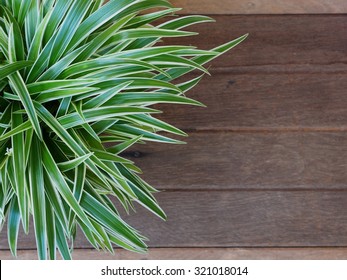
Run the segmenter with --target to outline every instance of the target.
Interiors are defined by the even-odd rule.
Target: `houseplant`
[[[134,252],[142,252],[146,250],[145,238],[120,217],[115,205],[110,198],[114,197],[127,211],[131,210],[133,203],[137,202],[164,220],[165,215],[152,194],[157,191],[139,177],[140,170],[130,161],[122,157],[121,153],[134,144],[150,141],[169,143],[182,143],[158,132],[186,135],[182,131],[154,117],[158,112],[150,106],[160,103],[175,103],[201,106],[199,102],[183,95],[198,83],[202,76],[183,82],[176,79],[193,70],[209,73],[202,65],[234,47],[245,39],[246,35],[209,51],[200,50],[190,46],[166,46],[157,44],[161,38],[188,36],[195,34],[182,29],[194,24],[211,21],[207,16],[168,17],[164,24],[153,23],[160,19],[172,15],[179,10],[172,7],[168,1],[162,0],[67,1],[63,0],[2,0],[0,8],[0,108],[0,211],[1,227],[7,222],[7,230],[10,249],[15,256],[20,225],[28,234],[30,215],[33,220],[39,259],[55,259],[57,248],[64,259],[70,259],[77,226],[94,247],[113,252],[113,244]]]

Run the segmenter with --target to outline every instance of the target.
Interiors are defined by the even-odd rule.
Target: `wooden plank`
[[[172,39],[165,39],[164,42],[169,43],[195,45],[203,49],[211,49],[217,46],[244,34],[249,33],[249,37],[237,47],[211,63],[214,67],[259,66],[267,65],[272,66],[281,65],[285,65],[284,69],[291,65],[295,64],[294,69],[299,65],[304,66],[308,64],[313,65],[345,64],[347,61],[347,15],[290,15],[286,16],[270,15],[254,15],[250,16],[212,16],[217,21],[214,23],[205,23],[189,27],[187,30],[197,31],[201,35],[190,37],[184,37]],[[324,67],[320,67],[320,71],[324,71]],[[221,1],[216,1],[213,3],[218,3]],[[303,3],[308,1],[299,1]],[[347,4],[347,1],[342,0]],[[237,1],[241,3],[244,1]]]
[[[346,92],[347,84],[346,73],[266,73],[262,72],[254,73],[236,73],[232,71],[221,71],[203,79],[200,84],[190,91],[187,95],[204,103],[208,108],[177,105],[163,105],[155,107],[165,112],[158,117],[184,130],[223,130],[256,129],[269,129],[276,128],[288,130],[309,129],[325,130],[331,128],[338,130],[346,130],[347,118],[347,97]]]
[[[142,209],[126,219],[131,225],[138,229],[145,235],[149,237],[149,246],[154,247],[259,247],[311,247],[347,246],[347,192],[315,191],[299,191],[295,192],[281,191],[236,191],[194,192],[188,191],[178,192],[164,192],[157,195],[158,199],[168,215],[168,221],[164,222],[150,213]],[[32,236],[22,238],[19,244],[20,249],[35,249],[35,243]],[[74,248],[90,248],[89,244],[79,235]],[[6,236],[2,232],[0,242],[0,249],[7,249]]]
[[[185,8],[181,13],[223,14],[312,14],[335,13],[347,13],[347,3],[343,0],[331,0],[327,1],[323,0],[292,0],[288,1],[282,0],[274,0],[270,1],[264,0],[240,1],[234,0],[221,0],[217,1],[209,0],[172,0],[173,6]]]
[[[173,40],[167,40],[167,43],[174,43],[193,44],[205,49],[209,49],[216,45],[223,43],[231,34],[240,35],[250,31],[250,36],[243,44],[212,63],[212,77],[205,77],[199,86],[190,92],[189,96],[200,100],[207,105],[207,109],[178,106],[164,106],[158,107],[166,112],[162,119],[169,121],[184,129],[233,129],[241,127],[251,128],[258,127],[275,128],[279,127],[296,129],[302,127],[314,129],[318,127],[332,127],[345,130],[347,101],[344,93],[347,83],[345,77],[347,70],[347,38],[346,34],[347,26],[347,16],[334,16],[321,15],[313,16],[218,16],[216,24],[203,24],[191,29],[202,34],[194,38],[181,38]]]
[[[153,143],[146,145],[138,145],[126,154],[143,169],[143,177],[153,185],[161,189],[184,190],[204,190],[269,189],[346,189],[346,180],[347,152],[346,148],[347,138],[347,133],[299,133],[293,132],[281,133],[271,132],[217,133],[211,132],[207,133],[191,133],[187,145],[170,145]]]
[[[114,257],[107,253],[101,252],[91,249],[77,249],[73,251],[73,260],[192,260],[225,260],[229,259],[234,260],[293,260],[343,260],[347,259],[347,248],[151,248],[148,253],[143,255],[129,252],[122,250],[116,250]],[[37,259],[37,254],[35,250],[22,250],[18,252],[17,260],[33,260]],[[9,251],[0,251],[0,260],[16,260]]]

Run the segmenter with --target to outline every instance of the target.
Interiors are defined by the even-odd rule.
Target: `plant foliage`
[[[160,24],[153,24],[156,20],[173,15],[177,10],[164,0],[71,0],[0,0],[0,15],[0,215],[1,227],[7,222],[7,232],[10,249],[15,256],[20,225],[28,234],[30,215],[33,221],[39,259],[55,259],[57,248],[64,259],[71,259],[71,252],[78,227],[94,247],[113,252],[113,244],[138,253],[146,251],[145,238],[122,219],[110,197],[115,197],[127,212],[131,210],[135,201],[164,220],[166,216],[152,194],[157,191],[139,177],[140,170],[129,160],[124,158],[121,153],[132,145],[149,141],[169,143],[182,143],[157,132],[166,132],[178,135],[186,135],[182,131],[156,118],[157,111],[150,106],[159,103],[175,103],[201,106],[198,102],[183,95],[198,83],[201,77],[178,83],[176,79],[195,69],[207,74],[203,65],[241,42],[246,35],[209,51],[201,50],[191,46],[172,45],[168,46],[156,44],[163,38],[195,35],[182,29],[188,26],[213,20],[205,16],[172,17]]]

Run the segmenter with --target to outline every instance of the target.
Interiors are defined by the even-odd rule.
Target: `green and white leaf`
[[[19,230],[21,223],[26,234],[29,229],[29,221],[33,221],[34,231],[39,259],[56,259],[58,250],[63,259],[70,259],[75,241],[78,237],[79,228],[93,247],[114,253],[114,246],[140,253],[147,252],[146,238],[123,220],[117,208],[123,207],[127,214],[135,208],[135,202],[163,220],[166,216],[153,195],[158,191],[140,178],[141,169],[126,157],[126,152],[130,147],[151,142],[174,144],[185,144],[180,140],[173,139],[170,135],[187,136],[183,131],[155,117],[161,112],[155,106],[162,103],[195,106],[205,106],[185,95],[200,81],[204,74],[208,74],[206,63],[235,47],[245,39],[246,35],[210,50],[202,50],[190,45],[165,45],[166,38],[178,38],[197,34],[188,30],[189,26],[213,21],[210,17],[195,15],[172,17],[179,9],[175,8],[166,0],[69,0],[1,0],[0,8],[0,230],[6,221],[9,249],[16,256]],[[196,70],[198,75],[185,80],[178,78]]]

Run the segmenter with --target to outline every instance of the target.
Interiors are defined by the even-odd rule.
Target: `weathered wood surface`
[[[191,28],[201,34],[194,38],[194,44],[202,48],[209,49],[231,38],[249,32],[250,36],[242,44],[218,59],[210,63],[212,77],[205,76],[200,84],[188,94],[206,104],[208,108],[176,106],[159,106],[165,113],[162,118],[184,129],[200,129],[229,130],[266,128],[270,129],[279,128],[294,130],[305,128],[321,130],[346,130],[347,112],[347,101],[345,91],[347,84],[346,76],[347,72],[347,17],[343,15],[333,16],[320,15],[310,16],[295,15],[287,16],[216,16],[217,23],[202,24]],[[165,41],[169,43],[191,43],[192,37]]]
[[[291,0],[287,1],[283,0],[252,0],[248,1],[228,0],[170,0],[175,5],[173,6],[185,8],[181,13],[199,13],[222,14],[310,14],[315,13],[319,14],[330,13],[347,13],[347,3],[343,0],[328,0],[330,1],[322,0]]]
[[[312,130],[347,130],[347,96],[346,92],[347,84],[346,73],[295,73],[291,74],[281,73],[246,73],[240,74],[227,71],[219,73],[212,72],[212,77],[204,77],[200,84],[187,94],[190,97],[198,100],[205,104],[207,108],[177,105],[173,106],[158,106],[164,113],[158,117],[175,125],[185,130],[221,130],[226,131],[274,129],[293,130],[307,129]]]
[[[190,191],[181,192],[161,192],[156,196],[168,215],[168,219],[165,223],[147,211],[137,206],[138,212],[124,219],[151,239],[148,243],[150,247],[168,248],[181,247],[305,247],[347,246],[347,192],[309,191],[237,191],[233,192],[227,191],[198,192]],[[36,248],[33,236],[25,237],[21,234],[19,248],[26,249]],[[80,235],[75,244],[77,248],[90,248],[90,244]],[[8,248],[3,231],[0,241],[0,249]]]
[[[187,145],[174,145],[160,144],[138,145],[126,154],[143,169],[143,177],[151,183],[161,189],[184,190],[203,190],[270,189],[310,189],[314,190],[323,189],[346,189],[347,150],[345,147],[347,143],[347,133],[306,133],[290,132],[286,133],[276,132],[271,133],[267,132],[257,133],[252,132],[236,133],[190,133]]]
[[[336,71],[338,67],[347,63],[347,15],[288,15],[284,16],[274,15],[253,15],[251,16],[213,16],[216,22],[199,24],[186,28],[200,33],[196,36],[171,39],[165,39],[164,42],[182,44],[195,45],[204,49],[211,49],[217,46],[244,34],[249,33],[249,37],[243,43],[221,57],[211,62],[212,68],[231,67],[236,72],[239,66],[257,66],[251,73],[266,71],[279,72],[307,71],[320,72],[332,69]],[[313,68],[308,68],[315,65],[319,67]],[[284,68],[275,68],[282,65]],[[240,71],[249,70],[244,68]],[[259,66],[270,66],[265,68]]]
[[[116,250],[114,255],[89,249],[75,249],[72,256],[74,260],[178,260],[228,260],[246,260],[250,259],[255,260],[324,260],[328,259],[335,260],[347,259],[347,248],[153,248],[146,254],[141,255],[121,250]],[[34,250],[20,250],[16,259],[7,251],[2,250],[0,253],[0,260],[18,260],[37,259],[37,252]]]

